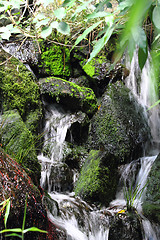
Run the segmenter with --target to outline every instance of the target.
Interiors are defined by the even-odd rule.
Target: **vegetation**
[[[12,34],[20,34],[27,38],[30,37],[37,39],[41,38],[46,39],[51,36],[52,40],[59,40],[58,38],[59,34],[64,35],[63,42],[66,44],[70,44],[76,46],[86,39],[89,45],[92,40],[93,51],[91,53],[89,60],[96,56],[109,40],[113,33],[121,33],[121,38],[118,51],[115,57],[116,62],[121,56],[127,47],[131,59],[132,59],[134,51],[138,45],[139,51],[139,64],[142,69],[146,61],[148,53],[148,48],[150,45],[154,53],[154,57],[159,57],[157,51],[159,48],[160,26],[159,22],[160,0],[117,0],[119,1],[103,0],[99,1],[93,0],[84,1],[74,0],[55,1],[47,0],[37,0],[34,5],[29,5],[27,1],[23,2],[22,0],[12,1],[14,0],[7,1],[1,0],[0,11],[5,14],[1,14],[1,19],[10,19],[10,24],[0,27],[0,35],[2,39],[9,39]],[[19,12],[11,11],[15,9],[21,9]],[[91,37],[92,32],[94,36]],[[78,34],[76,33],[78,28]]]
[[[139,188],[141,187],[140,185],[136,185],[134,188],[132,184],[131,187],[128,188],[126,185],[124,188],[124,195],[126,202],[127,210],[130,211],[131,211],[136,208],[136,199],[138,199],[138,201],[141,197],[144,190],[146,186],[142,187],[144,188]]]
[[[25,229],[26,214],[27,210],[27,199],[26,197],[25,205],[23,221],[22,228],[7,229],[6,225],[7,223],[7,222],[9,215],[11,202],[10,204],[10,198],[6,199],[8,200],[3,201],[0,205],[4,205],[3,206],[0,210],[0,212],[4,210],[5,207],[5,214],[4,221],[5,229],[0,231],[0,234],[6,233],[10,233],[11,231],[11,234],[5,235],[5,237],[9,237],[14,236],[19,238],[23,240],[24,240],[24,234],[30,231],[33,232],[33,231],[36,232],[47,233],[46,231],[38,229],[37,227],[31,227],[27,229]]]

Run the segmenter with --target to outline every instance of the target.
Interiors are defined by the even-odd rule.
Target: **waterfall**
[[[50,212],[48,212],[48,217],[52,222],[66,233],[67,240],[108,240],[109,232],[109,215],[116,215],[119,210],[125,209],[126,203],[123,190],[124,184],[129,187],[134,186],[132,187],[140,186],[141,189],[145,188],[147,181],[147,177],[156,158],[156,156],[145,156],[121,167],[120,170],[121,176],[116,198],[110,203],[110,207],[102,211],[98,210],[95,206],[91,206],[74,195],[70,190],[68,186],[74,182],[74,175],[71,169],[70,174],[73,180],[66,180],[68,185],[64,187],[65,183],[61,184],[61,178],[66,177],[65,169],[67,166],[63,161],[63,154],[67,147],[65,140],[66,138],[67,132],[73,123],[83,120],[82,113],[73,113],[66,111],[57,104],[50,104],[44,103],[45,109],[44,145],[41,153],[38,157],[42,167],[41,180],[41,186],[48,190],[50,197],[58,203],[60,215],[56,216]],[[160,123],[158,107],[148,110],[157,100],[154,81],[151,81],[153,74],[151,74],[150,63],[148,59],[141,74],[138,64],[138,58],[136,52],[130,66],[130,74],[126,80],[126,84],[143,107],[145,115],[148,119],[151,130],[152,140],[152,149],[156,150],[156,155],[159,143],[160,137],[159,130],[156,126]],[[145,189],[141,195],[137,195],[134,201],[134,205],[142,219],[142,221],[144,232],[144,240],[158,240],[158,234],[155,227],[142,215],[142,206]],[[152,91],[152,95],[150,97],[150,90]],[[107,216],[106,212],[110,213]],[[114,208],[116,205],[116,211]]]
[[[151,67],[150,60],[151,57],[149,56],[144,67],[141,73],[141,71],[138,64],[138,53],[139,52],[135,51],[131,64],[127,62],[126,66],[130,69],[130,73],[125,82],[126,85],[131,91],[134,95],[138,101],[143,107],[150,126],[152,138],[152,142],[154,150],[159,149],[160,145],[160,127],[159,129],[160,121],[160,111],[159,104],[156,106],[150,109],[150,107],[154,105],[158,100],[158,95],[156,89],[156,82],[154,74]]]
[[[81,112],[75,113],[67,112],[61,107],[57,104],[48,104],[44,102],[45,110],[44,144],[41,154],[40,153],[38,157],[40,163],[42,167],[41,176],[41,186],[47,190],[53,200],[54,200],[58,203],[59,207],[60,216],[58,217],[51,214],[53,213],[48,212],[48,216],[51,221],[57,226],[61,229],[65,231],[67,236],[67,240],[104,240],[108,239],[109,224],[109,220],[104,214],[99,211],[94,209],[86,203],[79,198],[72,196],[72,193],[67,193],[69,189],[65,189],[59,181],[64,177],[66,182],[67,182],[65,173],[63,168],[67,168],[67,165],[63,163],[63,154],[65,149],[67,148],[65,140],[67,134],[67,130],[71,127],[71,125],[77,121],[80,122],[83,120],[84,116]],[[74,176],[70,171],[69,174],[73,177],[71,181],[74,181]],[[62,194],[63,191],[66,194]]]

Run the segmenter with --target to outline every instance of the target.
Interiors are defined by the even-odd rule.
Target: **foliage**
[[[154,43],[158,41],[160,34],[159,12],[160,8],[160,0],[127,0],[119,1],[115,5],[115,1],[105,0],[97,1],[89,0],[85,1],[71,0],[64,0],[60,7],[61,0],[57,2],[49,0],[37,0],[34,6],[27,5],[27,1],[22,3],[22,0],[13,1],[13,0],[8,1],[2,0],[0,7],[0,11],[5,13],[1,15],[1,19],[6,18],[10,18],[11,24],[0,28],[1,38],[8,39],[14,33],[20,33],[27,37],[29,36],[35,38],[43,38],[45,39],[55,31],[64,35],[75,33],[74,29],[76,29],[78,24],[80,30],[78,34],[79,35],[74,44],[74,47],[80,43],[84,39],[89,41],[88,36],[91,32],[96,31],[96,36],[93,40],[93,49],[89,60],[96,56],[109,40],[113,33],[121,30],[122,34],[121,40],[119,45],[119,49],[115,57],[116,61],[120,58],[127,47],[131,59],[132,59],[134,50],[138,45],[139,49],[139,64],[142,70],[147,58],[148,52],[147,33],[148,35],[147,27],[148,27],[146,23],[149,17],[150,22],[150,35],[153,31],[151,30],[154,26]],[[29,8],[29,15],[27,19],[25,18],[26,8]],[[20,10],[15,14],[12,9],[18,8]],[[46,7],[47,11],[43,11]]]
[[[144,188],[139,188],[141,187],[140,184],[135,186],[134,188],[132,183],[132,185],[128,188],[126,185],[124,188],[124,195],[126,202],[127,210],[130,211],[134,209],[135,207],[135,201],[136,199],[140,199],[144,190],[146,186],[142,187]]]
[[[6,230],[6,226],[9,214],[10,210],[10,204],[11,206],[10,202],[10,198],[7,199],[0,203],[0,206],[3,206],[0,208],[0,212],[3,212],[5,208],[4,224]]]
[[[23,240],[24,240],[24,234],[30,231],[31,232],[36,232],[47,233],[47,232],[36,227],[31,227],[27,229],[25,229],[26,214],[27,210],[27,197],[26,197],[24,213],[23,220],[22,228],[7,229],[6,226],[7,220],[9,215],[10,207],[10,199],[8,199],[2,202],[0,205],[2,205],[6,208],[5,215],[4,219],[5,229],[0,231],[1,234],[6,233],[8,233],[13,232],[10,234],[6,235],[6,237],[15,236],[22,239]],[[1,208],[0,210],[1,212]]]

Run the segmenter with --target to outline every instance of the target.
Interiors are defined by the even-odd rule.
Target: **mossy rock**
[[[35,139],[32,134],[28,129],[19,114],[17,110],[12,110],[10,111],[6,111],[1,117],[1,130],[0,134],[1,138],[1,142],[3,147],[6,151],[9,154],[19,163],[24,167],[27,172],[34,182],[38,185],[39,183],[41,172],[41,167],[38,161],[36,152],[35,145],[34,146]]]
[[[42,108],[41,103],[39,91],[39,88],[34,77],[31,72],[27,69],[25,65],[18,60],[13,57],[8,61],[7,60],[10,56],[10,55],[6,53],[1,49],[0,50],[0,63],[5,62],[5,64],[1,65],[0,68],[0,88],[1,98],[3,109],[4,111],[8,110],[17,109],[24,120],[31,110],[39,109],[40,113]]]
[[[100,203],[107,205],[114,198],[116,190],[117,182],[117,177],[118,175],[116,170],[112,168],[108,162],[112,158],[111,156],[107,156],[102,152],[98,150],[91,150],[81,170],[79,179],[78,180],[76,184],[75,191],[76,195],[78,195],[84,199],[85,200],[93,202]]]
[[[129,72],[122,64],[118,63],[113,67],[111,69],[111,62],[106,59],[106,56],[103,56],[102,54],[102,56],[94,58],[88,63],[86,65],[86,60],[81,61],[81,65],[86,74],[90,77],[89,85],[94,91],[97,96],[102,96],[102,95],[105,91],[109,83],[113,83],[117,81],[122,80],[129,74]]]
[[[143,211],[145,216],[152,221],[153,221],[156,223],[160,224],[160,180],[160,154],[159,154],[153,164],[150,172],[148,178],[146,191],[145,198],[143,202]]]
[[[43,117],[42,112],[40,109],[34,109],[36,110],[31,110],[28,114],[26,118],[25,124],[27,128],[31,131],[33,135],[37,136],[37,139],[38,138],[40,137],[38,136],[37,135],[39,131],[40,133],[41,128],[42,118]]]
[[[80,110],[88,114],[88,115],[92,115],[97,109],[97,100],[94,93],[92,89],[84,87],[81,87],[76,84],[72,82],[70,82],[60,78],[59,78],[52,77],[44,79],[40,79],[40,87],[41,95],[43,95],[47,101],[49,98],[52,102],[56,101],[54,102],[60,103],[65,106],[71,110],[75,110],[73,111]]]
[[[68,77],[71,75],[70,56],[70,51],[68,48],[60,46],[61,45],[51,44],[48,45],[48,44],[44,42],[43,42],[39,45],[41,45],[41,51],[42,51],[39,65],[41,73],[49,76],[53,76]]]
[[[114,155],[116,160],[118,160],[117,164],[128,162],[141,156],[143,148],[144,143],[149,139],[149,129],[148,124],[145,118],[143,113],[143,109],[138,103],[135,98],[131,95],[130,91],[124,86],[122,82],[117,82],[114,84],[110,84],[107,89],[103,97],[99,106],[99,111],[92,117],[89,133],[89,137],[88,141],[90,149],[101,149],[105,151],[109,152]]]

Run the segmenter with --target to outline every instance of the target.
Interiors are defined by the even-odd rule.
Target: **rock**
[[[8,229],[16,228],[20,228],[22,227],[24,212],[25,201],[27,195],[27,211],[25,225],[25,229],[34,226],[46,231],[47,225],[47,216],[46,211],[42,203],[42,197],[38,189],[34,185],[30,178],[29,178],[24,170],[17,162],[12,159],[0,148],[0,202],[10,198],[11,203],[11,207],[7,224]],[[45,234],[33,232],[25,234],[25,239],[33,239],[31,240],[45,239]],[[0,219],[0,223],[1,229],[4,229],[3,216],[4,218],[4,212],[1,212]]]
[[[153,164],[150,172],[148,178],[146,192],[143,203],[143,212],[144,214],[149,220],[159,224],[160,226],[160,180],[159,182],[160,176],[160,154],[159,154]]]
[[[116,168],[112,166],[113,160],[111,155],[107,157],[105,153],[104,155],[104,152],[97,150],[91,150],[88,156],[85,161],[80,173],[80,176],[76,184],[75,191],[76,195],[78,195],[84,199],[85,200],[93,202],[101,203],[107,205],[115,196],[116,191],[117,181],[118,174]]]
[[[41,49],[41,55],[39,60],[39,64],[40,76],[57,76],[65,78],[66,77],[68,78],[71,74],[70,54],[70,50],[66,47],[54,44],[49,44],[45,42],[41,42],[43,43],[40,43]]]
[[[35,139],[32,134],[28,129],[19,114],[17,110],[10,110],[12,111],[7,111],[0,117],[1,133],[1,142],[5,150],[23,166],[27,172],[34,182],[35,184],[39,185],[39,182],[41,174],[41,167],[38,161],[35,147],[34,142],[35,144]]]
[[[49,180],[51,188],[51,191],[63,192],[72,191],[73,187],[73,173],[71,169],[66,165],[68,164],[62,163],[56,163],[58,164],[54,164],[51,168],[51,172]]]
[[[108,240],[118,240],[116,239],[123,240],[142,240],[143,238],[142,233],[141,222],[139,217],[136,213],[132,212],[134,213],[128,213],[124,216],[123,217],[119,216],[121,214],[119,214],[116,216],[110,218],[111,224],[111,226],[109,230],[109,235]]]
[[[33,75],[26,67],[22,62],[13,57],[12,57],[1,49],[0,50],[0,62],[5,64],[0,65],[0,89],[2,101],[2,107],[3,111],[17,109],[24,121],[25,121],[27,116],[30,112],[31,111],[35,111],[35,110],[39,111],[39,116],[41,115],[42,111],[42,106],[40,98],[39,89],[38,85],[37,85],[35,77]]]
[[[128,88],[125,87],[122,82],[117,82],[114,84],[110,84],[107,89],[103,97],[99,106],[99,111],[92,117],[89,133],[89,138],[88,143],[90,149],[100,149],[115,156],[115,161],[117,161],[117,165],[121,163],[129,162],[142,156],[142,152],[144,144],[149,138],[150,131],[146,120],[143,113],[143,108],[138,104],[136,100],[131,94]]]
[[[53,102],[57,102],[65,106],[71,110],[76,111],[81,110],[81,111],[86,113],[89,115],[93,115],[97,109],[97,100],[94,93],[93,93],[92,89],[78,86],[78,85],[60,78],[50,77],[51,78],[41,79],[39,80],[41,95],[45,97],[44,98]]]

